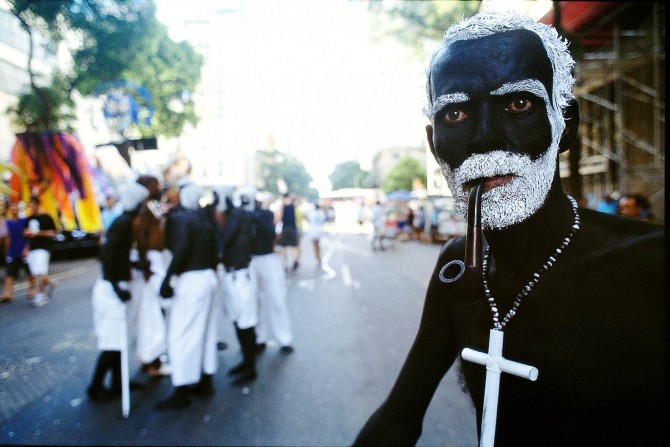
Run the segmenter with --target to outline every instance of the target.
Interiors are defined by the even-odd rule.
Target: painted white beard
[[[543,155],[534,162],[529,156],[498,150],[483,154],[475,154],[466,159],[460,167],[453,170],[443,161],[439,162],[443,174],[454,197],[457,209],[467,219],[468,200],[469,194],[462,188],[466,182],[485,177],[501,176],[510,174],[514,175],[512,181],[505,185],[493,188],[482,195],[482,227],[488,229],[501,229],[521,222],[535,213],[545,201],[553,180],[557,162],[558,144],[553,143]]]

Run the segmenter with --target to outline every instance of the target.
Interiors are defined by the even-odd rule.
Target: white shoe
[[[36,294],[32,301],[32,305],[37,308],[44,306],[48,301],[48,298],[43,294]]]

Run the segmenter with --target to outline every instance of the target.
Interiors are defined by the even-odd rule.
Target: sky
[[[281,150],[289,152],[300,160],[314,179],[318,190],[329,189],[327,177],[338,162],[357,159],[365,169],[369,169],[373,155],[383,148],[403,146],[423,147],[427,120],[421,112],[425,101],[425,64],[400,44],[390,39],[379,42],[373,42],[371,19],[366,10],[366,2],[338,0],[254,0],[246,2],[250,36],[247,44],[250,54],[248,60],[253,89],[250,93],[253,112],[255,133],[262,135],[270,133],[276,137]],[[179,25],[185,17],[196,17],[199,11],[198,2],[157,0],[158,17],[171,31],[172,39],[181,40]]]
[[[250,89],[248,93],[253,125],[250,133],[261,139],[272,133],[278,144],[278,149],[296,156],[315,180],[314,186],[321,191],[331,190],[327,178],[337,163],[356,159],[364,169],[370,169],[372,159],[379,150],[395,147],[424,147],[427,119],[422,112],[425,102],[425,70],[427,59],[423,60],[412,54],[408,48],[391,38],[373,40],[372,18],[367,11],[367,2],[362,0],[245,0],[246,18],[249,35],[247,43]],[[180,26],[185,18],[201,18],[214,5],[225,5],[239,0],[156,0],[158,19],[167,25],[174,40],[183,40]],[[518,8],[521,0],[505,0],[489,4],[488,8]]]

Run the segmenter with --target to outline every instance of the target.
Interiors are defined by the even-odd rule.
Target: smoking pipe
[[[453,260],[443,266],[439,273],[439,278],[443,283],[456,285],[458,283],[459,289],[471,281],[467,278],[477,279],[477,284],[481,284],[482,258],[482,240],[481,215],[481,200],[483,192],[484,181],[483,179],[470,189],[468,204],[467,222],[466,243],[464,261],[458,260]]]

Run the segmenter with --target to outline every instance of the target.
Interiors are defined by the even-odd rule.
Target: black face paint
[[[433,103],[443,95],[466,94],[467,100],[445,106],[438,110],[434,120],[433,143],[437,156],[455,170],[471,154],[500,150],[529,155],[534,160],[546,151],[552,140],[551,126],[548,116],[548,105],[538,96],[530,92],[519,92],[502,95],[490,94],[507,83],[529,80],[539,81],[545,87],[548,99],[552,97],[552,71],[551,64],[540,39],[535,33],[525,30],[515,30],[474,39],[456,42],[436,55],[431,70],[431,86]]]
[[[484,228],[502,228],[521,222],[538,210],[544,201],[551,185],[556,167],[559,135],[562,129],[561,116],[551,104],[553,77],[552,67],[541,40],[535,33],[525,30],[515,30],[474,39],[455,42],[435,56],[431,72],[432,109],[433,127],[431,147],[443,171],[461,213],[465,212],[468,188],[483,178],[485,192],[482,208],[482,220]]]

